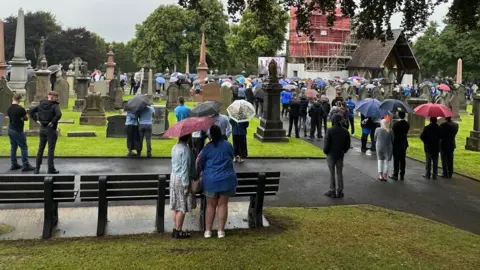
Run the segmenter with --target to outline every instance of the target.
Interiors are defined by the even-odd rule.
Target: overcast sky
[[[165,4],[177,4],[178,0],[117,0],[113,1],[101,0],[70,0],[66,1],[40,0],[0,0],[0,18],[4,18],[18,13],[18,9],[22,7],[26,11],[36,11],[38,10],[49,11],[55,15],[57,20],[64,28],[73,27],[85,27],[89,30],[95,32],[106,39],[106,41],[127,41],[134,37],[135,33],[135,25],[144,21],[151,12],[160,5]],[[440,23],[448,11],[449,3],[438,7],[431,19]],[[392,20],[392,27],[399,27],[401,20],[401,16],[395,16]],[[222,0],[225,4],[228,0]]]

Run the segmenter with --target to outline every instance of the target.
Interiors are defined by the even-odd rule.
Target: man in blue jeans
[[[348,116],[351,129],[351,132],[352,136],[355,132],[354,117],[354,111],[356,106],[354,101],[353,101],[351,96],[349,96],[346,102],[347,107],[349,111],[348,112]]]
[[[28,148],[26,138],[24,131],[24,122],[29,120],[29,118],[25,109],[18,104],[21,102],[22,96],[21,94],[15,94],[13,99],[12,104],[7,110],[7,114],[9,118],[8,135],[10,140],[11,148],[11,170],[17,170],[22,168],[22,171],[33,171],[35,168],[31,166],[28,160]],[[23,167],[18,164],[16,152],[19,147],[21,150],[21,155]]]
[[[147,152],[147,158],[148,158],[152,157],[152,153],[151,140],[153,128],[153,122],[154,108],[151,106],[146,106],[141,112],[140,110],[139,121],[139,125],[140,145],[140,149],[137,156],[141,156],[141,150],[143,147],[143,142],[144,138],[146,140]]]

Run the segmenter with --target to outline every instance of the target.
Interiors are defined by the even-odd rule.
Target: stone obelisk
[[[109,81],[114,79],[114,69],[116,65],[116,64],[114,60],[113,46],[111,45],[109,45],[109,51],[107,54],[107,62],[105,63],[106,67],[106,81]]]
[[[190,74],[189,67],[189,57],[187,53],[186,65],[186,69],[185,74]]]
[[[5,53],[5,49],[4,44],[5,46],[4,31],[4,23],[2,19],[0,17],[0,78],[4,76],[6,77],[6,70]]]
[[[462,77],[463,67],[463,63],[462,59],[459,58],[457,64],[457,68],[456,83],[458,84],[462,84]]]
[[[204,83],[205,85],[205,79],[207,78],[208,72],[208,66],[206,60],[206,49],[205,34],[206,33],[202,32],[202,38],[200,50],[200,56],[199,63],[197,69],[198,78],[203,86]]]
[[[27,81],[27,67],[29,63],[25,57],[25,31],[24,12],[22,8],[18,12],[15,44],[14,55],[13,59],[9,63],[11,66],[11,70],[9,86],[13,89],[11,90],[18,93],[25,94],[25,84]]]

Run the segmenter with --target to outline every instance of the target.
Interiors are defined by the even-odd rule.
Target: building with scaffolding
[[[295,8],[290,8],[289,40],[287,49],[289,61],[289,67],[287,71],[287,76],[298,77],[317,77],[327,78],[337,76],[344,76],[348,75],[346,68],[354,53],[359,46],[351,30],[350,18],[343,17],[339,6],[336,11],[337,18],[333,27],[329,27],[327,23],[327,16],[319,12],[314,12],[311,16],[311,26],[312,32],[309,37],[303,33],[297,33],[296,29],[297,23],[295,12]]]

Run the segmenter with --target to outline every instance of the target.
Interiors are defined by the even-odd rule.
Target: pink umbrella
[[[455,114],[447,107],[441,104],[429,103],[418,106],[414,110],[417,115],[418,115],[426,117],[442,117],[442,118],[455,116]]]
[[[307,97],[309,98],[313,98],[317,96],[318,92],[314,90],[310,90],[312,89],[306,91],[306,93]]]
[[[445,84],[443,84],[443,83],[439,85],[439,89],[443,91],[450,92],[451,90],[449,86]]]
[[[209,117],[191,117],[178,122],[172,126],[165,132],[164,137],[182,137],[197,131],[208,130],[214,123],[216,119]]]

